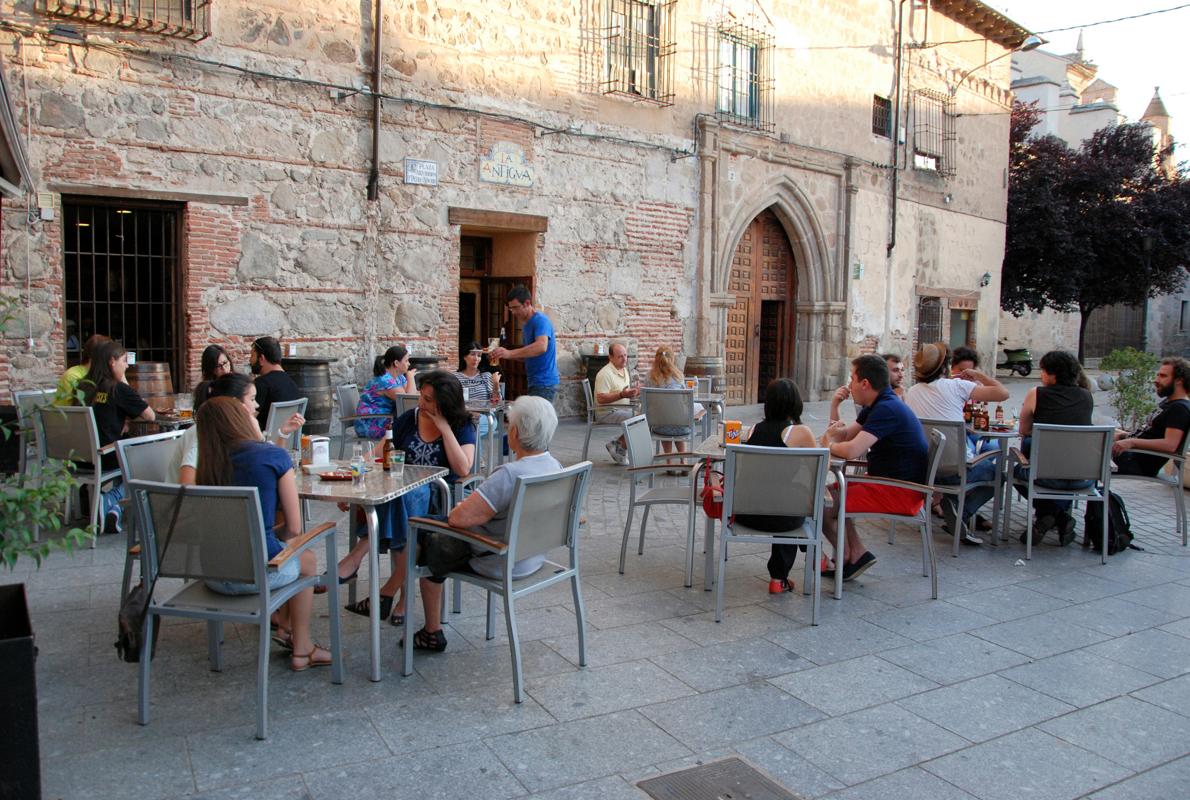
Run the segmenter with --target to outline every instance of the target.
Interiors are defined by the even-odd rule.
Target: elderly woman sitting
[[[472,529],[492,539],[507,540],[507,519],[518,478],[559,472],[563,466],[547,451],[559,422],[552,404],[539,397],[522,395],[509,407],[507,436],[510,448],[516,455],[516,460],[500,466],[469,496],[449,513],[447,521],[452,526]],[[442,585],[448,572],[469,569],[486,577],[497,578],[502,574],[504,556],[492,554],[476,555],[467,543],[444,535],[420,534],[418,564],[429,569],[433,576],[419,580],[426,625],[413,636],[414,649],[440,652],[446,649],[447,641],[442,631],[441,610]],[[516,562],[513,568],[513,578],[527,577],[541,568],[545,556],[536,556]]]

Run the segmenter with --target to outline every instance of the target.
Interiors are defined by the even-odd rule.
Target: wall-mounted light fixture
[[[986,287],[990,284],[992,277],[991,273],[985,271],[981,277],[979,283],[980,288]]]

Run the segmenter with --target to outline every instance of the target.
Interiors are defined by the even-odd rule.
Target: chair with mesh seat
[[[273,402],[270,407],[265,429],[266,440],[270,442],[276,442],[279,436],[281,426],[295,413],[305,416],[307,408],[308,399],[303,397],[290,401]],[[299,449],[302,435],[302,427],[299,428],[286,438],[282,446],[288,450]]]
[[[613,404],[603,405],[597,404],[590,379],[584,379],[581,384],[583,390],[586,412],[586,429],[583,447],[580,461],[588,460],[589,446],[594,426],[601,425],[618,428],[623,417],[617,419],[611,416],[609,412],[629,410],[633,408],[632,404]],[[604,421],[603,417],[608,417],[609,421]]]
[[[138,720],[141,725],[148,725],[151,667],[156,618],[169,617],[207,621],[209,657],[213,671],[222,671],[222,627],[226,622],[258,627],[256,738],[265,739],[268,733],[267,704],[271,614],[304,588],[327,586],[332,659],[331,682],[341,684],[343,677],[337,577],[333,571],[319,575],[304,576],[276,590],[268,589],[266,574],[320,542],[324,544],[326,564],[337,564],[333,523],[325,523],[287,542],[284,551],[268,560],[264,523],[256,487],[189,486],[133,480],[128,487],[142,525],[144,556],[154,579],[150,585],[153,591],[145,618],[139,662]],[[223,595],[208,588],[206,580],[251,582],[262,589],[254,595]],[[187,580],[186,585],[162,600],[156,578]]]
[[[932,430],[939,430],[945,437],[945,443],[942,449],[935,481],[935,492],[956,497],[956,524],[953,533],[953,556],[958,557],[963,529],[962,525],[966,496],[971,489],[979,487],[997,487],[997,481],[969,481],[967,472],[971,467],[1002,455],[999,449],[986,451],[970,461],[967,460],[967,434],[964,422],[930,419],[920,419],[921,423],[927,434]],[[997,530],[999,522],[1001,495],[995,491],[993,498],[993,531]],[[957,479],[958,483],[940,483],[939,478]]]
[[[120,477],[119,469],[103,469],[102,456],[114,452],[114,445],[100,446],[93,408],[87,406],[41,408],[36,412],[37,432],[41,462],[49,459],[75,463],[74,478],[89,488],[90,502],[89,522],[97,533],[101,531],[102,485]],[[96,539],[91,538],[91,548],[96,547]]]
[[[1175,524],[1181,536],[1182,546],[1187,546],[1187,521],[1185,501],[1184,477],[1187,445],[1190,444],[1190,435],[1183,435],[1181,444],[1173,454],[1137,447],[1130,448],[1129,452],[1141,455],[1150,455],[1167,459],[1171,462],[1174,468],[1172,472],[1167,472],[1163,469],[1153,476],[1112,472],[1112,482],[1117,485],[1122,481],[1138,481],[1165,486],[1172,490],[1175,514]]]
[[[841,599],[843,586],[842,573],[845,560],[846,520],[879,519],[889,521],[889,543],[893,543],[896,523],[910,524],[919,528],[921,538],[923,566],[923,576],[931,577],[931,598],[938,599],[937,567],[931,528],[930,496],[937,490],[935,478],[948,437],[935,427],[927,435],[929,445],[925,483],[920,483],[867,474],[859,475],[846,475],[840,482],[836,553],[835,598]],[[870,512],[846,513],[846,493],[849,487],[863,484],[896,487],[922,494],[923,506],[915,515]]]
[[[624,574],[627,547],[636,507],[643,509],[638,542],[638,555],[643,555],[645,532],[651,508],[658,506],[685,506],[686,512],[685,586],[691,586],[693,570],[696,490],[693,479],[687,480],[680,478],[675,482],[664,481],[657,483],[657,475],[666,471],[678,470],[689,476],[693,469],[695,458],[691,453],[654,455],[653,440],[646,417],[641,414],[622,423],[628,454],[629,497],[619,562],[619,573]],[[686,463],[679,464],[670,459],[683,459]]]
[[[19,447],[18,475],[30,475],[37,472],[40,465],[36,422],[35,417],[38,409],[51,407],[57,395],[55,389],[19,390],[13,393],[17,412],[17,428]]]
[[[1106,506],[1111,478],[1111,453],[1115,428],[1109,425],[1096,426],[1036,424],[1032,426],[1030,452],[1027,457],[1016,447],[1010,451],[1007,474],[1011,485],[1022,492],[1026,511],[1026,560],[1031,559],[1033,539],[1032,500],[1065,500],[1072,502],[1098,502],[1104,504],[1102,519],[1102,563],[1106,565],[1108,544],[1107,531],[1109,516]],[[1043,484],[1051,481],[1091,483],[1083,488],[1056,488]],[[1008,493],[1002,525],[1005,536],[1011,518],[1012,490]],[[1028,467],[1025,479],[1016,478],[1015,471],[1017,466]],[[1084,529],[1084,544],[1088,541]]]
[[[643,388],[641,392],[641,412],[647,419],[654,440],[659,443],[664,441],[687,444],[687,451],[693,451],[696,446],[695,432],[696,416],[694,396],[694,390],[685,388],[677,389]],[[668,435],[655,432],[658,427],[673,427],[689,429],[688,435]]]
[[[514,697],[516,704],[524,701],[521,651],[515,604],[519,598],[565,581],[570,581],[577,625],[579,665],[586,666],[585,614],[580,585],[578,531],[592,467],[591,462],[582,462],[555,473],[517,478],[507,518],[507,542],[497,541],[469,529],[456,528],[439,521],[423,517],[410,518],[411,537],[423,531],[443,534],[466,542],[479,551],[503,556],[503,574],[494,580],[470,571],[451,572],[446,577],[475,585],[487,592],[486,639],[494,638],[495,616],[494,596],[502,597],[512,662]],[[513,568],[516,562],[566,547],[567,564],[547,560],[539,570],[518,580],[513,578]],[[412,673],[413,647],[407,636],[404,649],[404,676]],[[411,557],[408,562],[406,581],[407,591],[414,585],[415,575],[420,574]]]
[[[129,439],[119,440],[114,444],[122,478],[126,484],[136,480],[170,483],[177,482],[177,475],[170,474],[173,461],[182,445],[184,431],[176,430]],[[129,501],[130,514],[125,529],[127,539],[121,597],[126,597],[130,588],[133,562],[140,561],[142,553],[140,529],[136,506]],[[143,579],[147,572],[142,560],[141,573]]]
[[[805,545],[806,553],[803,594],[812,594],[811,625],[817,625],[821,578],[819,566],[821,552],[823,512],[830,461],[830,450],[822,448],[799,448],[729,445],[726,449],[722,536],[720,544],[715,601],[715,620],[722,621],[728,541],[766,544]],[[777,533],[752,528],[735,519],[740,514],[805,517],[801,529]]]
[[[398,417],[410,410],[418,407],[419,395],[417,394],[400,393],[396,395],[394,416]]]
[[[355,429],[356,420],[378,419],[391,420],[392,414],[356,414],[359,405],[360,393],[357,384],[344,384],[337,387],[335,391],[340,429],[340,440],[338,452],[338,458],[343,460],[348,436],[362,443],[375,444],[372,441],[358,436]]]

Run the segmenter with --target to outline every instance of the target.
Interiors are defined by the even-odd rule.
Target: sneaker
[[[1056,518],[1051,515],[1043,515],[1036,518],[1033,528],[1033,544],[1037,545],[1042,543],[1046,534],[1056,526],[1057,522]],[[1025,544],[1027,540],[1027,532],[1022,532],[1019,539],[1022,544]]]
[[[1076,521],[1070,514],[1066,513],[1061,516],[1058,523],[1059,541],[1060,546],[1064,547],[1070,544],[1076,536],[1075,531]]]
[[[786,592],[794,592],[794,583],[786,579],[771,579],[769,583],[769,594],[780,594]]]
[[[851,563],[845,565],[843,571],[843,579],[845,583],[858,577],[869,568],[876,563],[876,558],[870,551],[866,551],[857,562]]]
[[[119,516],[114,512],[108,512],[105,516],[101,534],[120,534],[121,528]]]
[[[616,440],[608,441],[605,446],[613,463],[620,465],[626,464],[627,460],[624,452]]]

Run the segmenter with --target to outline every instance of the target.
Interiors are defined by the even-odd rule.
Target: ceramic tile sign
[[[436,161],[407,158],[404,161],[404,184],[410,184],[434,186],[438,186],[438,165]]]
[[[531,187],[534,183],[534,172],[527,162],[521,146],[508,142],[497,142],[480,158],[479,177],[483,182],[523,187]]]

